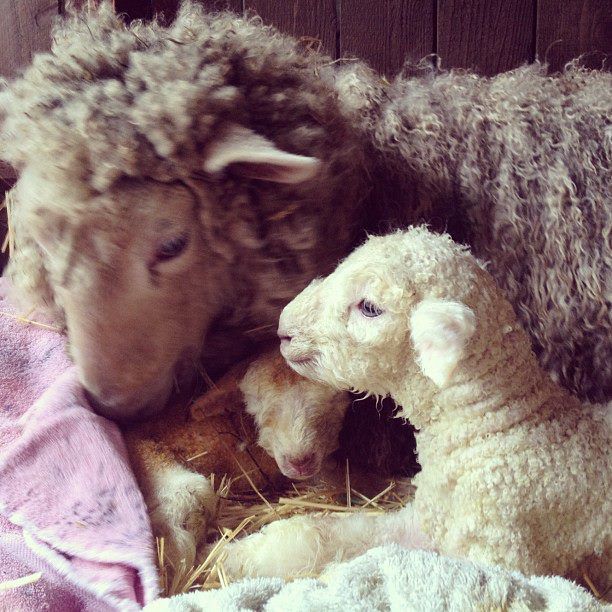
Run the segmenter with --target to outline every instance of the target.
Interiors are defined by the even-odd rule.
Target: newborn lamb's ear
[[[476,324],[474,312],[463,303],[436,299],[426,299],[416,306],[411,316],[411,338],[417,355],[418,363],[424,375],[431,379],[437,386],[442,387],[447,384],[455,368],[462,357],[465,346],[474,333]]]
[[[316,158],[289,153],[279,149],[269,140],[242,126],[233,125],[226,131],[222,137],[211,145],[204,163],[204,170],[209,173],[217,173],[224,170],[231,165],[235,167],[236,174],[247,178],[251,178],[279,183],[296,184],[307,180],[313,177],[319,169],[320,161]]]

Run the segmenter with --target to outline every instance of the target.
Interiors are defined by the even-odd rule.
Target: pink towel
[[[115,424],[97,415],[89,408],[77,379],[76,370],[65,354],[65,339],[61,334],[50,329],[21,322],[14,317],[18,314],[8,299],[9,283],[0,277],[0,514],[21,529],[8,534],[6,521],[0,521],[0,581],[19,578],[19,572],[33,564],[32,557],[24,558],[24,541],[44,565],[43,576],[45,588],[57,590],[46,598],[59,601],[56,610],[84,609],[93,595],[113,609],[137,609],[156,598],[158,590],[154,545],[145,505],[130,468],[122,438]],[[0,609],[40,609],[27,598],[28,589],[34,594],[37,586],[0,590]],[[65,578],[63,585],[51,572],[57,572]]]

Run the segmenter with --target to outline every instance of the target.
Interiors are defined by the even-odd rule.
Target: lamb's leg
[[[165,555],[176,569],[184,562],[184,567],[189,568],[195,563],[197,547],[204,540],[209,523],[216,516],[218,501],[210,481],[207,477],[188,470],[169,456],[152,440],[127,439],[131,460],[149,512],[154,535],[164,539]]]
[[[351,559],[371,548],[388,543],[396,543],[409,548],[431,548],[428,537],[420,530],[412,504],[399,511],[381,515],[358,513],[342,516],[298,515],[289,519],[276,521],[264,527],[261,531],[228,545],[225,549],[227,555],[223,563],[227,574],[234,579],[247,576],[276,576],[286,578],[317,575],[331,562]]]

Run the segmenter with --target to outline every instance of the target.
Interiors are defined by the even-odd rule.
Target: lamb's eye
[[[379,317],[383,312],[383,310],[370,301],[364,299],[358,304],[358,308],[362,315],[369,318]]]
[[[184,251],[188,243],[188,237],[185,233],[181,235],[174,237],[165,241],[158,246],[155,255],[157,261],[165,261],[176,257]]]

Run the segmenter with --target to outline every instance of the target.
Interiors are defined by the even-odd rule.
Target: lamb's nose
[[[283,328],[279,327],[277,331],[277,334],[281,342],[289,342],[292,340],[292,336]]]
[[[304,474],[312,470],[314,466],[315,462],[315,453],[309,453],[302,456],[296,457],[292,457],[288,458],[288,462],[291,467],[299,473]]]

